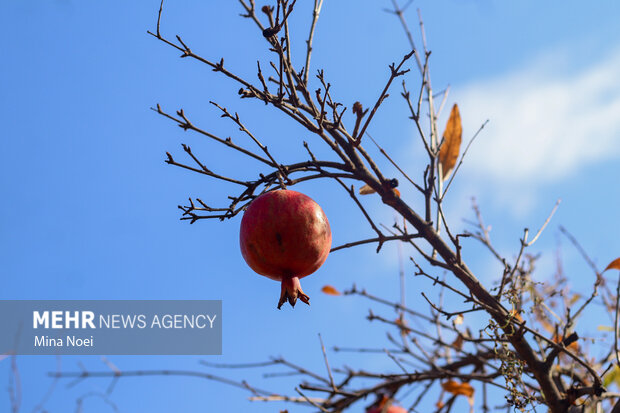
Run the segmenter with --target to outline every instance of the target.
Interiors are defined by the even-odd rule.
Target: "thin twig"
[[[525,240],[526,244],[527,247],[531,246],[539,237],[542,233],[548,224],[555,213],[561,202],[561,199],[558,199],[552,210],[543,224],[535,235],[533,239],[530,241]]]
[[[329,378],[330,383],[334,391],[338,390],[334,382],[333,376],[330,368],[328,359],[325,347],[320,332],[319,334],[319,338],[324,359],[325,364]]]
[[[378,237],[360,240],[340,245],[331,249],[330,252],[334,252],[343,249],[365,244],[378,242],[381,243],[398,240],[399,241],[405,241],[416,238],[420,238],[420,234],[410,234],[406,235],[399,235]]]
[[[410,57],[414,55],[415,49],[409,53],[405,55],[396,68],[394,62],[390,66],[390,76],[385,86],[367,118],[365,123],[358,135],[353,137],[355,146],[358,146],[361,140],[365,133],[367,128],[379,107],[388,95],[387,93],[392,82],[396,78],[403,75],[409,71],[409,69],[401,70],[401,68],[404,64]]]
[[[323,0],[314,0],[313,16],[310,31],[308,38],[306,42],[307,46],[306,59],[304,69],[303,78],[303,82],[307,87],[310,68],[310,63],[312,51],[312,44],[314,36],[316,26],[321,10],[323,4]]]

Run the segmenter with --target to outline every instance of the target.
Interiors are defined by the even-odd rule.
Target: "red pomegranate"
[[[407,410],[402,407],[393,405],[391,405],[385,409],[385,413],[407,413]],[[367,411],[367,413],[384,413],[382,408],[378,407],[376,407]]]
[[[277,281],[281,281],[281,294],[278,304],[278,310],[287,300],[293,307],[298,299],[309,305],[309,298],[302,290],[299,279],[315,272],[325,262],[330,250],[332,237],[328,220],[320,206],[309,197],[301,193],[290,190],[275,190],[260,195],[249,205],[242,218],[240,232],[240,242],[241,252],[248,265],[257,273]]]

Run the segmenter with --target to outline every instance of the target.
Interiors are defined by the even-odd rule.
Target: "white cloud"
[[[568,75],[557,74],[552,71],[549,62],[534,64],[529,68],[468,85],[457,94],[463,111],[469,115],[466,130],[476,130],[475,117],[488,117],[491,121],[480,142],[471,150],[470,168],[484,174],[492,173],[497,179],[522,181],[534,179],[546,182],[560,178],[593,161],[617,155],[620,151],[620,53],[616,53],[607,59],[576,74]]]
[[[599,161],[615,158],[620,155],[620,49],[599,61],[584,65],[583,69],[570,72],[571,56],[551,54],[524,68],[489,79],[479,80],[456,90],[452,98],[459,103],[464,124],[464,139],[469,139],[486,118],[491,120],[468,154],[464,172],[467,180],[482,181],[494,188],[500,188],[506,201],[514,202],[514,192],[525,190],[529,193],[518,197],[522,205],[513,205],[513,209],[527,210],[533,206],[535,189],[547,184],[561,180],[579,172],[585,167]]]

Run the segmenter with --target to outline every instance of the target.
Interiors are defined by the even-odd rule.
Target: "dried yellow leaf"
[[[568,305],[571,306],[575,304],[581,297],[581,295],[579,294],[574,294],[572,298],[569,301]]]
[[[606,374],[603,378],[603,386],[608,387],[610,384],[615,383],[617,387],[620,387],[619,385],[620,377],[620,369],[616,364],[613,369]]]
[[[341,295],[341,294],[337,289],[330,285],[326,285],[320,290],[324,293],[328,295],[331,295],[336,296]]]
[[[453,380],[449,380],[441,384],[442,388],[446,391],[454,395],[461,395],[465,396],[469,398],[473,396],[474,392],[474,388],[470,384],[466,382],[462,383],[457,383],[459,382]]]
[[[620,258],[618,258],[614,260],[603,270],[606,271],[610,269],[615,269],[620,270]]]
[[[455,325],[461,325],[463,323],[464,319],[463,315],[461,314],[457,314],[453,321]]]
[[[439,162],[442,168],[442,177],[444,180],[448,177],[455,166],[459,155],[462,136],[462,128],[460,115],[458,105],[454,103],[443,136],[443,142],[440,149],[439,156]]]
[[[359,189],[359,194],[362,195],[366,195],[371,194],[376,192],[373,188],[366,184]]]

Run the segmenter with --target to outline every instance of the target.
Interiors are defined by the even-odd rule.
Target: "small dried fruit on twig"
[[[281,30],[281,26],[279,25],[274,26],[276,27],[269,27],[263,30],[263,33],[262,33],[265,38],[269,38],[275,35]]]

